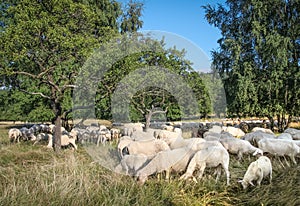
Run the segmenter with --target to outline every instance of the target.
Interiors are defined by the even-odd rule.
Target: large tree
[[[64,110],[69,108],[63,108],[63,103],[67,93],[75,87],[74,81],[79,69],[92,51],[92,50],[118,33],[118,29],[117,20],[120,14],[120,7],[118,3],[108,0],[100,1],[78,1],[64,0],[58,1],[52,0],[46,1],[42,1],[22,0],[24,1],[2,1],[0,10],[1,14],[0,53],[0,64],[2,79],[2,83],[8,88],[12,87],[31,95],[37,95],[45,99],[50,104],[53,111],[56,128],[55,133],[55,149],[60,149],[61,123],[61,117]]]
[[[219,4],[217,8],[210,5],[204,6],[207,21],[221,30],[222,37],[218,41],[220,46],[218,50],[213,51],[213,62],[217,69],[220,73],[224,83],[228,106],[228,112],[233,115],[242,116],[267,116],[273,124],[275,116],[276,120],[277,118],[279,130],[283,130],[291,119],[291,117],[299,115],[300,101],[299,102],[300,88],[299,84],[300,78],[299,60],[300,54],[300,27],[299,23],[300,5],[300,1],[296,0],[269,0],[265,1],[255,0],[237,0],[239,1],[228,0],[225,6]]]

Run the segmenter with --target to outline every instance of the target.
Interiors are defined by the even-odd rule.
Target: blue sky
[[[187,51],[187,58],[193,62],[195,69],[206,70],[210,66],[211,58],[211,51],[218,48],[217,40],[221,37],[220,32],[218,29],[208,24],[205,18],[205,14],[204,10],[201,6],[206,4],[217,5],[217,3],[225,4],[225,0],[142,0],[144,3],[144,9],[142,19],[144,23],[143,26],[142,31],[154,30],[155,36],[165,36],[166,40],[171,42],[166,44],[176,44],[176,48],[180,49],[183,48]],[[129,0],[120,0],[120,2],[129,2]]]

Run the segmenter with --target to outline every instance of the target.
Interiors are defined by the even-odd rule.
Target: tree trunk
[[[59,114],[56,118],[55,123],[54,141],[54,151],[59,152],[61,149],[61,117]]]
[[[54,151],[59,152],[61,149],[61,121],[62,111],[61,106],[59,102],[56,102],[55,105],[55,123],[54,140]]]

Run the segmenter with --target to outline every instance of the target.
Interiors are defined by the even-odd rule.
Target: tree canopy
[[[222,36],[218,41],[220,48],[212,52],[214,65],[220,74],[224,83],[228,106],[228,113],[239,117],[248,116],[260,116],[269,117],[272,123],[275,116],[280,130],[287,126],[287,122],[294,116],[299,116],[300,100],[300,71],[299,67],[300,47],[300,26],[299,22],[300,6],[300,1],[296,0],[271,0],[264,1],[256,0],[240,0],[238,1],[228,0],[225,5],[217,5],[217,7],[210,5],[204,6],[207,21],[211,24],[220,29]]]

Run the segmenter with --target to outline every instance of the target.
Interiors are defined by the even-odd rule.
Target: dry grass
[[[0,125],[0,205],[115,205],[189,205],[295,205],[300,205],[300,175],[299,177],[300,167],[294,165],[286,166],[283,160],[272,158],[273,168],[273,180],[271,184],[265,179],[260,187],[250,187],[246,190],[242,190],[241,186],[237,183],[238,179],[242,178],[250,162],[255,159],[251,157],[246,157],[239,163],[235,156],[231,156],[230,166],[231,178],[231,186],[226,186],[224,173],[217,184],[211,170],[206,170],[204,178],[199,183],[179,181],[177,176],[173,176],[171,181],[160,180],[153,176],[144,186],[139,186],[133,178],[114,173],[106,168],[113,168],[118,162],[113,144],[105,147],[86,147],[80,146],[76,152],[65,150],[57,154],[41,145],[33,145],[29,143],[10,144],[7,137],[8,125]]]

